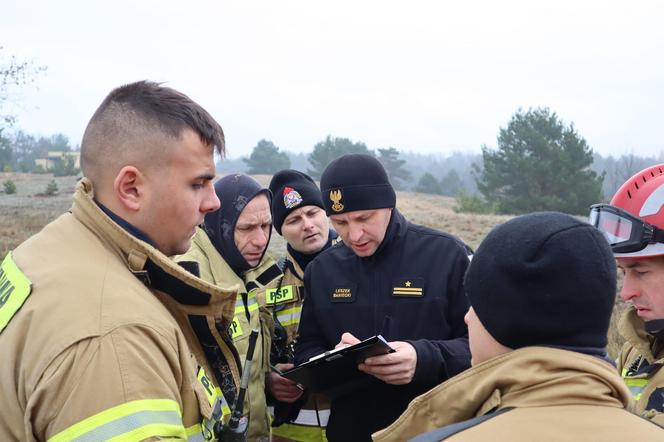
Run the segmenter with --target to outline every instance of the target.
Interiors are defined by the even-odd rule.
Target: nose
[[[640,294],[638,286],[634,280],[627,271],[623,279],[623,283],[622,288],[620,292],[620,297],[625,301],[629,301]]]
[[[201,207],[201,212],[205,213],[214,212],[220,208],[220,201],[215,191],[213,186],[207,186],[207,192],[206,196],[202,202]]]
[[[268,234],[261,229],[258,229],[255,235],[253,235],[253,244],[257,247],[261,248],[262,249],[266,247],[267,246],[268,238]]]
[[[303,217],[303,229],[305,230],[309,230],[313,229],[313,225],[314,226],[311,218],[307,217]]]
[[[349,232],[349,239],[350,241],[355,243],[359,242],[362,237],[363,233],[363,229],[359,226],[355,226],[351,223],[348,228]]]

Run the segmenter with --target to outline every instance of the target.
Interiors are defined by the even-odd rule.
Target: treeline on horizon
[[[375,156],[384,166],[395,189],[456,197],[459,211],[482,213],[506,213],[515,214],[541,210],[556,210],[574,214],[585,214],[590,204],[610,199],[622,183],[638,171],[661,162],[663,156],[639,156],[633,153],[626,153],[619,156],[605,156],[593,151],[572,124],[566,125],[548,107],[517,111],[506,127],[500,128],[495,149],[483,145],[480,153],[454,152],[448,155],[402,152],[394,147],[371,149],[362,141],[329,135],[315,145],[309,153],[294,153],[280,147],[268,140],[260,140],[249,155],[238,159],[223,159],[217,163],[217,172],[223,173],[273,174],[279,170],[290,168],[304,171],[317,180],[329,162],[346,153],[363,153]],[[81,173],[70,164],[56,165],[56,170],[46,171],[36,165],[36,159],[46,157],[49,151],[66,151],[79,150],[78,146],[72,147],[67,137],[61,134],[36,137],[19,130],[12,134],[0,133],[0,170],[37,173],[52,172],[58,175],[72,175]]]
[[[473,172],[473,165],[482,165],[482,154],[456,151],[449,154],[406,152],[399,151],[399,158],[405,161],[404,168],[410,171],[413,178],[404,182],[398,182],[398,190],[413,191],[420,185],[421,192],[456,197],[461,191],[471,195],[479,193]],[[637,172],[647,167],[664,162],[663,156],[640,156],[633,153],[626,153],[619,156],[609,155],[605,156],[597,152],[593,152],[592,170],[599,174],[606,172],[602,188],[603,194],[607,199],[614,194],[621,184]],[[217,162],[217,172],[222,174],[235,173],[246,173],[251,168],[245,161],[250,156],[244,156],[239,158],[225,159]],[[287,156],[290,162],[290,168],[306,172],[311,168],[308,158],[311,152],[301,153],[282,150]],[[430,178],[421,178],[427,173],[438,182],[429,186]],[[274,172],[264,172],[270,175]]]

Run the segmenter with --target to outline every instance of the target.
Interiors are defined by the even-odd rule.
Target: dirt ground
[[[4,258],[6,253],[37,232],[45,225],[70,208],[74,190],[78,177],[54,177],[50,174],[0,173],[0,192],[4,190],[2,183],[9,179],[15,182],[17,192],[10,195],[0,193],[0,257]],[[457,236],[474,249],[478,247],[481,241],[493,227],[512,217],[503,215],[486,215],[454,213],[455,198],[407,192],[398,192],[397,206],[404,215],[413,222],[448,232]],[[615,314],[609,334],[609,352],[615,358],[623,342],[616,331]],[[285,242],[274,230],[268,253],[275,257],[281,256],[285,247]],[[55,196],[42,196],[47,186],[54,179],[59,189]],[[255,177],[262,184],[267,186],[271,176],[261,175]],[[616,305],[616,312],[622,311],[626,306],[618,301]]]

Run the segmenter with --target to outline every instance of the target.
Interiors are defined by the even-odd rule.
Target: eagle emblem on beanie
[[[303,200],[299,192],[294,189],[290,187],[285,187],[283,191],[283,198],[284,206],[289,209],[297,206],[302,203]]]
[[[341,204],[342,194],[340,189],[336,189],[338,190],[331,190],[329,196],[330,196],[330,200],[333,202],[332,206],[332,210],[336,212],[339,212],[343,210],[344,206],[345,205]]]

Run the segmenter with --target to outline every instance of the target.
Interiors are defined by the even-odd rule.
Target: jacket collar
[[[644,321],[638,316],[634,307],[630,306],[623,314],[620,319],[618,326],[620,334],[651,364],[657,362],[664,363],[664,344],[653,336],[646,332]],[[657,343],[659,348],[656,355],[652,352],[655,347]]]
[[[390,245],[401,237],[403,237],[407,229],[408,222],[404,216],[400,213],[395,206],[392,211],[390,219],[383,240],[374,253],[375,254],[362,259],[370,259],[374,257],[379,258],[384,250],[388,249]]]
[[[91,180],[84,178],[77,184],[71,212],[78,220],[97,234],[126,264],[130,271],[148,287],[162,292],[174,299],[185,313],[196,315],[213,315],[230,321],[233,317],[235,304],[235,292],[222,289],[204,281],[185,270],[149,243],[136,237],[109,217],[94,200],[94,192]]]
[[[573,405],[591,405],[621,408],[631,404],[631,394],[611,365],[596,357],[563,350],[544,347],[525,347],[494,358],[465,371],[413,400],[404,414],[388,428],[374,435],[374,441],[386,440],[409,439],[417,434],[486,414],[491,411],[508,407],[531,407]],[[418,426],[410,424],[417,419]],[[428,427],[422,429],[422,422]]]

